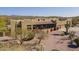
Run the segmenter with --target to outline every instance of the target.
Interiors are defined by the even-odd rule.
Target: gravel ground
[[[79,51],[79,48],[72,48],[68,47],[68,42],[69,44],[70,40],[60,40],[63,39],[67,39],[67,36],[65,36],[53,35],[51,34],[61,33],[63,31],[58,31],[60,30],[49,33],[48,38],[47,36],[46,40],[43,41],[44,45],[44,50],[46,51],[50,51],[54,49],[56,50],[63,51]],[[79,32],[77,31],[76,30],[76,35],[78,35],[79,37]]]

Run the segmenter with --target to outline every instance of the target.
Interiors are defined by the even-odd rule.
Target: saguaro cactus
[[[66,30],[66,34],[68,34],[68,31],[70,27],[70,23],[67,21],[65,25]]]

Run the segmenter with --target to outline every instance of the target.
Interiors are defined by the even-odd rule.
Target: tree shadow
[[[70,44],[69,46],[68,44],[68,47],[73,48],[78,48],[78,46]]]

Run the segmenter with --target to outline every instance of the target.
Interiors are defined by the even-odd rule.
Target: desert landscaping
[[[57,17],[59,18],[53,17],[36,17],[34,18],[30,16],[31,18],[24,16],[26,17],[19,16],[15,17],[9,16],[0,16],[0,51],[78,51],[79,49],[79,31],[78,20],[77,18],[73,18],[69,17],[71,18]],[[23,18],[25,19],[20,19]]]

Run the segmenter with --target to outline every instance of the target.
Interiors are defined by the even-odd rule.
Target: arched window
[[[41,19],[44,21],[45,21],[45,19]]]
[[[40,21],[40,19],[37,20]]]

